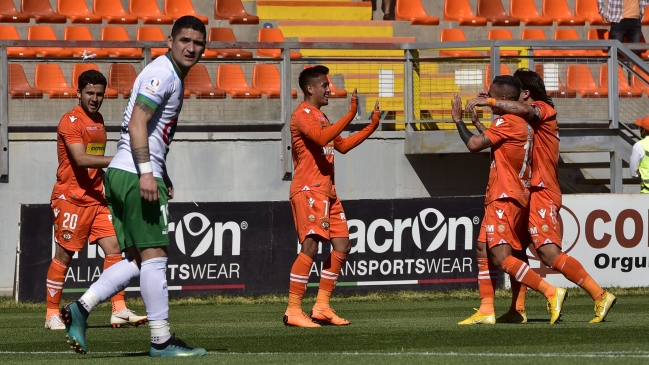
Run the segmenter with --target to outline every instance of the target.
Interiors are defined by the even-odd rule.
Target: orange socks
[[[517,281],[513,275],[510,275],[510,279],[512,294],[512,301],[510,311],[516,311],[520,313],[525,312],[525,303],[527,288],[527,286]]]
[[[490,314],[495,313],[494,305],[495,289],[497,278],[497,267],[490,262],[487,258],[478,258],[478,281],[481,304],[479,310],[482,314]]]
[[[125,292],[121,291],[116,294],[111,298],[112,310],[113,313],[122,311],[122,310],[126,309],[124,298]],[[119,262],[123,259],[121,253],[119,254],[114,254],[106,255],[104,259],[104,270],[115,264]]]
[[[47,274],[46,289],[46,298],[47,306],[46,319],[54,315],[60,315],[59,309],[65,277],[65,274],[68,266],[53,257]]]
[[[288,308],[291,309],[297,309],[302,310],[302,299],[305,293],[309,277],[309,274],[313,260],[307,255],[301,252],[297,257],[291,270]]]
[[[605,292],[592,278],[586,271],[580,263],[579,261],[562,252],[551,266],[551,268],[560,272],[568,279],[582,288],[590,294],[594,301],[598,301],[602,299],[605,293]]]
[[[515,278],[515,280],[520,282],[533,289],[540,292],[549,300],[556,292],[556,288],[548,283],[532,270],[530,268],[526,263],[510,255],[502,263],[501,269]]]
[[[321,308],[329,307],[330,303],[330,298],[335,287],[341,269],[348,254],[343,254],[334,250],[332,250],[330,255],[325,262],[321,275],[319,290],[315,305]]]

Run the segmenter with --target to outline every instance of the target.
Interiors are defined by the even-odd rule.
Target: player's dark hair
[[[518,79],[513,76],[509,75],[501,75],[495,77],[492,83],[494,85],[498,85],[498,86],[505,96],[507,100],[513,100],[515,101],[519,99],[521,91],[521,85]]]
[[[201,33],[205,40],[206,36],[206,28],[204,24],[200,20],[194,16],[188,15],[179,18],[174,22],[171,33],[172,38],[174,38],[184,29],[191,29]]]
[[[543,79],[541,78],[539,74],[533,71],[526,68],[520,68],[513,74],[520,82],[522,90],[528,90],[532,98],[537,101],[542,101],[548,104],[554,108],[554,104],[551,97],[547,93]]]
[[[300,89],[305,93],[307,92],[306,89],[308,85],[312,85],[317,82],[321,75],[326,75],[329,73],[329,69],[325,66],[321,65],[315,65],[317,66],[306,68],[300,73],[298,81]]]
[[[85,86],[89,84],[96,85],[103,85],[105,88],[107,85],[107,81],[103,74],[96,70],[87,70],[80,74],[78,78],[78,90],[81,91],[85,88]]]

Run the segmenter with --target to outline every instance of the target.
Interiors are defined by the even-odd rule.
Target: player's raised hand
[[[462,121],[462,101],[459,95],[455,94],[451,102],[452,106],[452,111],[451,109],[453,121],[457,123]]]
[[[487,92],[481,91],[480,93],[479,91],[477,97],[487,98],[489,97]]]
[[[357,93],[357,89],[355,88],[352,94],[351,100],[350,103],[350,111],[353,109],[357,109],[358,101]]]
[[[466,109],[467,111],[475,108],[476,107],[488,106],[488,98],[482,97],[479,97],[472,99],[467,102]]]
[[[482,133],[483,131],[487,129],[481,122],[478,116],[477,111],[474,107],[470,111],[472,123],[476,128],[476,129]]]
[[[373,111],[372,118],[372,123],[378,123],[380,119],[380,114],[379,101],[377,100],[375,104],[375,107]]]

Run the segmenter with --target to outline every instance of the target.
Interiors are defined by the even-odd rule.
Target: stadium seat
[[[78,63],[73,65],[72,74],[72,88],[78,90],[78,77],[84,72],[88,70],[94,70],[99,71],[99,67],[95,64],[85,63],[80,64]],[[118,96],[118,92],[114,89],[107,86],[105,92],[104,99],[116,99]]]
[[[340,89],[335,86],[329,74],[328,73],[327,77],[329,84],[330,91],[329,98],[347,98],[347,91],[344,89]],[[311,65],[305,65],[304,68],[305,69],[315,66]]]
[[[488,90],[490,86],[492,81],[495,76],[492,76],[491,67],[492,66],[488,64],[486,65],[485,74],[485,90]],[[509,68],[506,64],[501,64],[500,67],[500,75],[498,76],[505,75],[511,75]]]
[[[611,24],[604,21],[601,15],[599,14],[597,0],[575,0],[575,16],[584,19],[592,26],[606,25]]]
[[[205,49],[203,57],[210,58],[220,57],[225,58],[252,58],[253,56],[252,52],[246,51],[239,49]],[[231,28],[226,28],[214,27],[209,29],[208,36],[208,41],[215,42],[237,42],[236,38]]]
[[[36,57],[36,52],[30,48],[24,47],[7,47],[7,55],[10,57]],[[15,26],[11,25],[0,25],[0,40],[20,40],[20,37]]]
[[[475,15],[472,10],[468,0],[444,0],[444,21],[454,21],[458,23],[458,25],[465,26],[487,26],[487,19]]]
[[[230,95],[232,99],[257,99],[261,98],[261,91],[251,88],[248,84],[242,69],[241,66],[233,64],[222,64],[218,66],[217,73],[217,88],[223,90]]]
[[[260,64],[254,66],[253,72],[252,87],[260,91],[268,98],[281,98],[281,81],[280,74],[276,66],[272,64]],[[297,90],[291,90],[292,98],[297,98]]]
[[[136,78],[137,78],[137,74],[132,64],[128,64],[112,63],[109,69],[108,86],[113,89],[114,89],[125,98],[129,98]]]
[[[39,89],[48,95],[52,99],[77,98],[77,89],[69,86],[59,65],[51,63],[41,63],[36,65],[35,74],[35,87]]]
[[[194,16],[200,20],[206,25],[210,22],[208,18],[209,17],[198,14],[195,10],[191,0],[165,0],[164,4],[164,8],[165,14],[171,16],[175,20],[181,17],[186,15],[190,15]]]
[[[545,72],[545,66],[540,63],[535,63],[534,67],[534,71],[542,77],[544,81],[546,88],[547,94],[553,98],[558,97],[568,98],[568,97],[572,98],[576,97],[576,92],[568,90],[563,84],[558,74],[558,64],[551,64],[556,67],[557,73],[554,78],[546,77]],[[565,73],[562,75],[565,76]]]
[[[230,24],[259,24],[259,17],[247,13],[243,6],[241,0],[215,0],[214,17],[215,20],[228,20]]]
[[[57,40],[56,36],[52,27],[50,26],[30,26],[28,29],[28,40]],[[30,49],[34,50],[36,54],[44,57],[71,57],[73,52],[69,49],[61,47],[30,47]]]
[[[585,25],[585,19],[578,17],[574,16],[571,12],[569,8],[566,0],[543,0],[543,16],[551,18],[556,22],[557,26],[564,26]]]
[[[608,40],[609,38],[609,30],[605,29],[598,29],[592,28],[588,30],[587,37],[588,40]],[[592,50],[596,56],[605,56],[609,53],[608,52],[603,50]]]
[[[223,99],[227,97],[225,91],[218,89],[213,85],[209,74],[205,65],[199,64],[195,64],[190,70],[184,79],[185,90],[199,99]]]
[[[440,42],[462,42],[466,41],[466,37],[462,29],[442,29],[440,33]],[[458,50],[451,49],[447,50],[439,50],[439,56],[444,57],[480,57],[485,55],[480,52],[468,50]]]
[[[513,37],[511,31],[507,29],[490,29],[488,32],[488,40],[513,40]],[[511,50],[501,50],[500,53],[501,56],[518,56],[520,51]],[[490,51],[488,51],[486,55],[490,55]]]
[[[510,0],[510,15],[519,19],[527,26],[550,26],[553,24],[553,20],[551,18],[540,15],[533,0]]]
[[[0,22],[7,23],[29,23],[30,19],[29,15],[18,12],[14,4],[13,0],[0,0]]]
[[[151,26],[145,27],[138,27],[136,35],[136,39],[139,41],[166,41],[167,39],[162,31],[159,27]],[[151,57],[156,58],[165,54],[168,50],[168,48],[163,48],[151,48]]]
[[[396,0],[395,11],[395,19],[409,21],[413,25],[439,25],[439,18],[428,15],[425,10],[420,0],[413,0],[409,1],[401,0]]]
[[[476,15],[480,17],[486,18],[493,26],[517,26],[521,23],[519,19],[508,15],[507,14],[501,1],[499,0],[478,0]]]
[[[567,69],[567,89],[576,93],[583,97],[593,98],[602,97],[606,97],[608,94],[608,89],[603,89],[596,84],[588,65],[584,64],[570,64]]]
[[[75,41],[89,41],[93,40],[90,30],[85,26],[66,26],[64,33],[64,40]],[[76,56],[82,57],[85,50],[88,55],[95,54],[95,57],[108,57],[110,52],[98,48],[82,47],[78,48],[74,47],[68,47],[68,50],[72,51],[73,55]]]
[[[643,90],[638,88],[633,88],[629,85],[628,81],[627,76],[621,66],[618,65],[617,69],[618,87],[618,93],[620,97],[641,97],[643,93]],[[600,88],[608,90],[608,64],[601,64],[599,72],[599,84]]]
[[[173,20],[172,16],[163,14],[160,10],[157,4],[156,0],[129,0],[129,13],[135,16],[142,21],[143,24],[173,24]]]
[[[27,98],[34,99],[43,97],[43,92],[31,86],[28,81],[24,71],[20,64],[10,64],[8,66],[8,87],[10,96],[15,99],[25,99]]]
[[[67,19],[64,15],[58,14],[54,12],[50,4],[50,0],[22,0],[21,7],[22,13],[34,19],[36,23],[66,23]]]
[[[101,41],[129,41],[128,33],[124,27],[120,26],[106,26],[102,27],[101,36]],[[139,48],[106,48],[110,55],[117,57],[138,57],[138,58],[142,56],[142,50]]]
[[[565,56],[569,57],[578,56],[597,56],[602,51],[598,50],[583,50],[567,49],[565,50],[556,50],[555,53],[560,56]],[[555,40],[579,40],[579,37],[575,29],[555,29]]]
[[[649,96],[649,85],[642,81],[639,77],[634,74],[633,73],[631,80],[631,86],[633,89],[637,89],[642,91],[645,95]],[[636,66],[634,66],[633,69],[636,72],[645,80],[649,81],[649,76]]]
[[[521,33],[521,39],[526,40],[547,40],[547,38],[544,30],[540,29],[523,29]],[[558,56],[554,50],[542,49],[544,50],[533,50],[533,56]]]
[[[94,0],[93,5],[93,12],[98,15],[102,17],[109,24],[138,24],[138,18],[125,12],[121,1],[109,0]]]
[[[258,32],[258,42],[286,42],[281,30],[277,28],[260,28]],[[257,49],[257,57],[263,57],[282,58],[282,49]],[[290,51],[290,58],[302,58],[302,53],[294,51]]]
[[[58,0],[57,5],[57,11],[58,13],[66,16],[73,23],[78,23],[101,24],[102,20],[101,16],[91,13],[88,8],[86,4],[85,0]]]
[[[645,8],[644,12],[643,19],[641,24],[644,25],[649,25],[649,5]]]

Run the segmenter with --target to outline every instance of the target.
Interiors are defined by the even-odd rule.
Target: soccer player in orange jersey
[[[48,271],[46,284],[47,309],[45,329],[64,330],[65,326],[60,317],[59,307],[67,269],[73,255],[82,249],[87,241],[100,246],[104,252],[104,270],[122,260],[122,254],[111,221],[111,216],[103,191],[103,168],[107,167],[113,157],[104,155],[107,139],[103,118],[99,111],[102,104],[107,83],[106,79],[98,70],[87,70],[78,77],[78,92],[79,104],[61,118],[58,126],[57,141],[58,159],[57,180],[52,191],[51,202],[56,250]],[[137,316],[125,306],[123,290],[111,298],[112,304],[111,324],[114,328],[127,324],[139,325],[146,322],[146,316]]]
[[[283,318],[285,325],[304,327],[320,327],[317,322],[336,325],[348,325],[349,321],[338,316],[330,306],[330,298],[338,278],[342,266],[351,248],[346,217],[335,190],[334,169],[334,150],[344,154],[358,145],[371,135],[377,129],[379,122],[379,109],[377,100],[370,124],[357,133],[345,139],[339,135],[356,116],[358,99],[354,89],[349,110],[344,117],[332,125],[326,116],[320,109],[328,104],[328,98],[330,91],[327,76],[329,71],[327,67],[319,65],[302,71],[299,77],[299,85],[304,94],[304,100],[292,114],[290,125],[292,144],[292,155],[295,173],[290,188],[290,200],[301,250],[291,269],[288,307]],[[317,253],[319,241],[323,242],[330,241],[333,248],[323,267],[317,299],[309,317],[302,309],[302,299],[306,290],[310,270]]]
[[[556,288],[545,281],[524,262],[513,256],[513,250],[521,251],[522,247],[517,234],[521,228],[529,201],[529,190],[531,175],[531,150],[533,146],[533,132],[531,126],[519,117],[504,113],[496,106],[497,100],[518,100],[521,94],[519,81],[512,76],[496,76],[488,92],[489,105],[494,113],[500,115],[492,123],[491,127],[475,135],[468,130],[462,120],[462,108],[460,96],[455,95],[452,105],[452,115],[461,137],[471,152],[477,152],[491,147],[491,165],[485,203],[485,214],[478,239],[478,277],[481,305],[474,315],[458,323],[462,325],[481,324],[496,324],[494,307],[495,281],[488,272],[498,267],[518,281],[540,292],[548,299],[552,325],[559,318],[566,291],[562,288]],[[472,109],[472,119],[478,120],[474,109]],[[479,250],[486,247],[486,253]]]
[[[588,292],[595,303],[595,316],[590,323],[597,323],[603,321],[610,310],[616,302],[616,297],[599,286],[586,271],[578,260],[562,252],[562,228],[558,220],[562,199],[558,176],[559,142],[557,115],[552,99],[547,94],[543,80],[537,73],[528,69],[518,69],[514,75],[520,82],[522,89],[522,101],[498,100],[497,105],[504,113],[518,116],[527,120],[534,130],[534,140],[532,170],[533,172],[530,193],[529,217],[527,227],[530,241],[534,246],[539,257],[544,264],[561,273],[568,279]],[[525,299],[526,287],[512,279],[513,300],[510,311],[497,319],[497,322],[526,323]],[[488,106],[487,98],[479,97],[468,102],[466,108],[471,109],[477,106]]]

